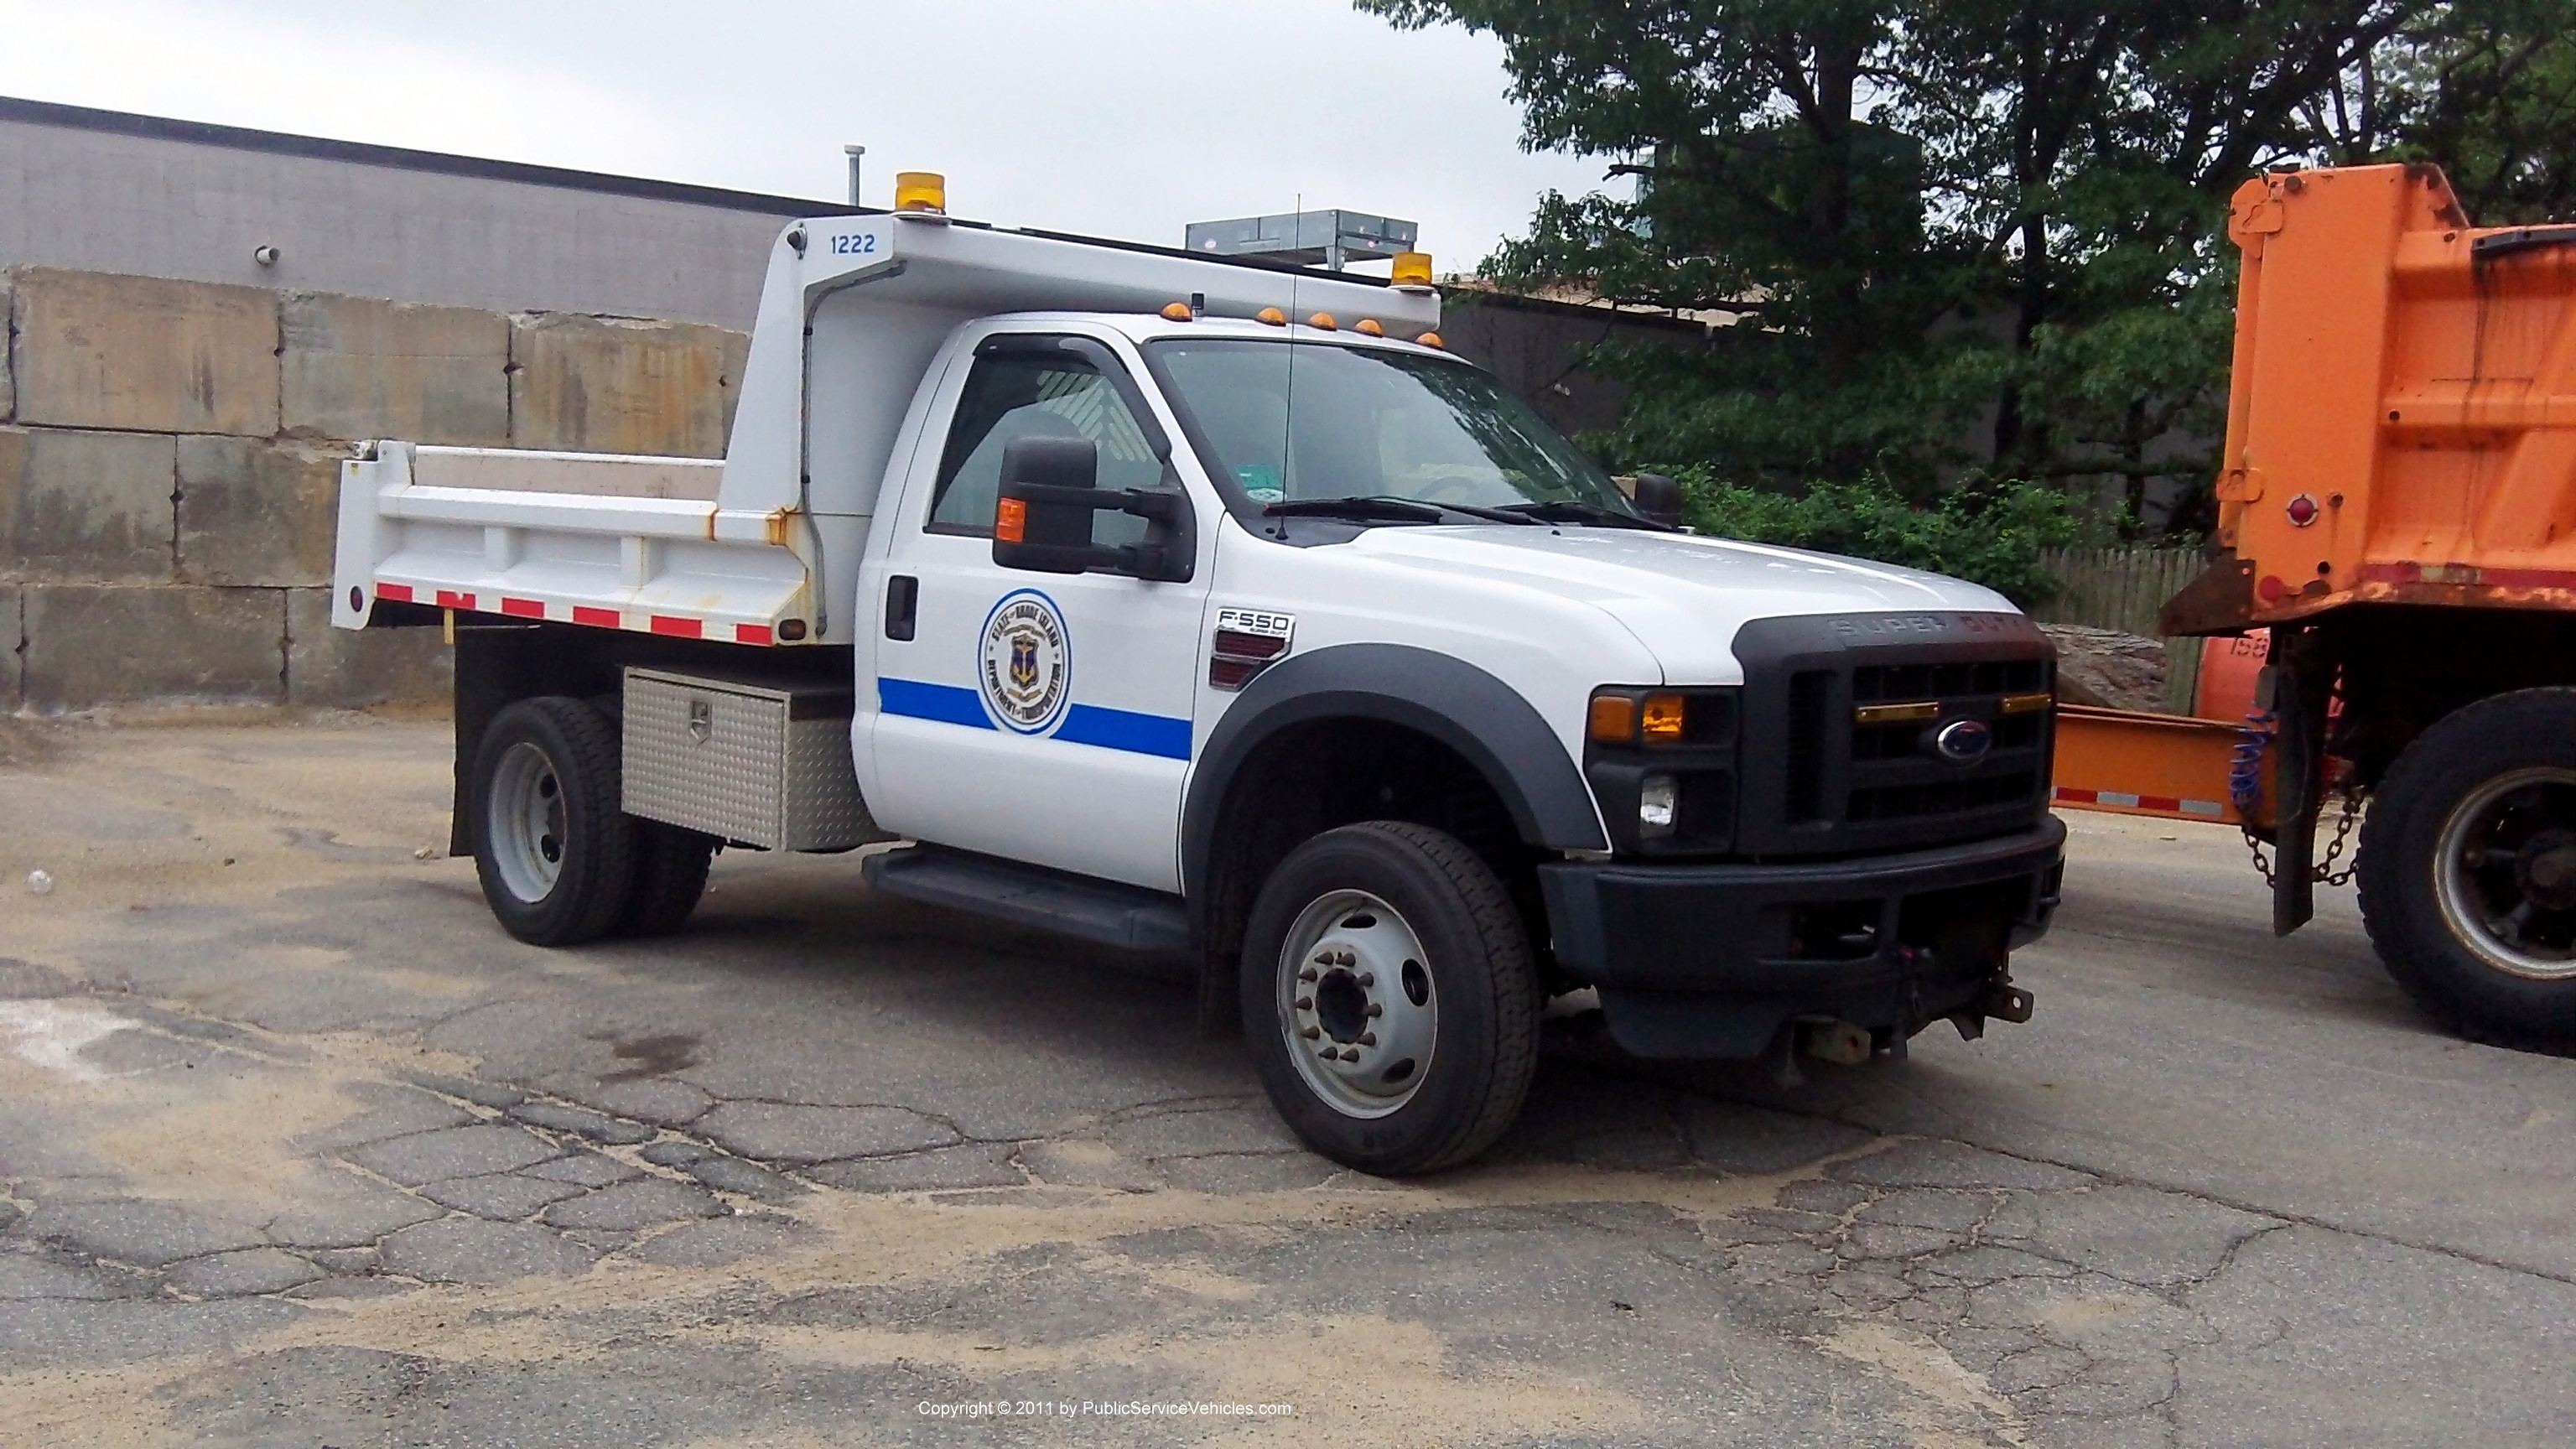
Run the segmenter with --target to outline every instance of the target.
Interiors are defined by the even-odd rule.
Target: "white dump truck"
[[[671,931],[692,912],[718,848],[830,852],[901,840],[859,858],[873,890],[1194,963],[1206,1016],[1240,1024],[1272,1102],[1316,1150],[1366,1171],[1409,1173],[1466,1161],[1507,1128],[1532,1076],[1545,1003],[1588,988],[1618,1044],[1641,1057],[1866,1059],[1945,1019],[1967,1036],[2031,1010],[2006,968],[2055,907],[2064,828],[2048,813],[2054,656],[2042,634],[1992,591],[1919,572],[1689,535],[1669,479],[1641,479],[1634,500],[1487,373],[1444,352],[1426,258],[1404,258],[1392,282],[955,222],[926,209],[800,220],[776,240],[723,461],[372,444],[343,473],[334,621],[347,629],[447,625],[456,638],[454,837],[505,930],[548,947]]]

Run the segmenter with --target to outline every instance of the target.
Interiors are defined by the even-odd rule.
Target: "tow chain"
[[[2347,784],[2339,792],[2342,807],[2324,857],[2311,866],[2311,878],[2315,883],[2331,887],[2339,887],[2351,881],[2357,871],[2358,858],[2338,872],[2334,867],[2346,851],[2350,836],[2360,817],[2362,801],[2361,791]],[[2273,863],[2265,854],[2264,843],[2251,827],[2244,827],[2243,834],[2253,861],[2267,888],[2276,887]]]
[[[2260,768],[2278,722],[2275,712],[2260,709],[2248,714],[2230,765],[2230,796],[2241,817],[2251,818],[2261,800]],[[2357,859],[2338,873],[2334,865],[2344,854],[2361,811],[2361,791],[2349,782],[2339,787],[2342,808],[2324,857],[2311,866],[2311,880],[2333,888],[2349,883],[2357,870]],[[2253,862],[2268,889],[2276,886],[2275,871],[2259,835],[2250,825],[2243,827],[2243,835]]]

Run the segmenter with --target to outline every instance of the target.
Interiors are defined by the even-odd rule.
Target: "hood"
[[[1373,557],[1415,568],[1510,583],[1596,606],[1620,621],[1657,657],[1669,683],[1720,684],[1740,682],[1741,671],[1729,645],[1739,628],[1752,619],[1784,616],[1936,610],[2019,613],[2005,597],[1982,586],[1922,571],[1773,546],[1631,529],[1482,525],[1373,528],[1346,545]]]

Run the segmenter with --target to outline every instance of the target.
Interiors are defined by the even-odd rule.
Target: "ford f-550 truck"
[[[373,444],[343,474],[334,621],[350,628],[446,623],[456,630],[454,852],[472,854],[492,912],[519,939],[550,946],[672,930],[692,911],[720,846],[825,852],[902,839],[861,859],[873,889],[1196,963],[1205,1011],[1240,1020],[1270,1099],[1308,1144],[1358,1169],[1403,1174],[1465,1161],[1506,1129],[1530,1082],[1545,1002],[1589,987],[1616,1042],[1640,1056],[1743,1059],[1802,1050],[1850,1061],[1896,1050],[1928,1023],[2028,1019],[2007,953],[2042,932],[2055,902],[2064,828],[2048,813],[2053,653],[2033,625],[1987,589],[1906,570],[1687,535],[1668,480],[1644,480],[1637,503],[1488,374],[1443,352],[1425,257],[1378,281],[948,221],[914,179],[910,211],[800,220],[774,242],[727,456],[720,462]]]

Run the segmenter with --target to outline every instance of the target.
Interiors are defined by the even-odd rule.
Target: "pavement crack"
[[[1938,1142],[2018,1162],[2075,1172],[2115,1185],[2141,1188],[2292,1225],[2435,1255],[2511,1274],[2576,1288],[2576,1273],[2563,1273],[2508,1261],[2455,1246],[2337,1222],[2317,1215],[2299,1213],[2134,1174],[1958,1138],[1889,1133],[1837,1111],[1802,1110],[1790,1105],[1765,1104],[1768,1110],[1874,1134],[1878,1145],[1857,1149],[1822,1164],[1855,1158],[1910,1142]]]

